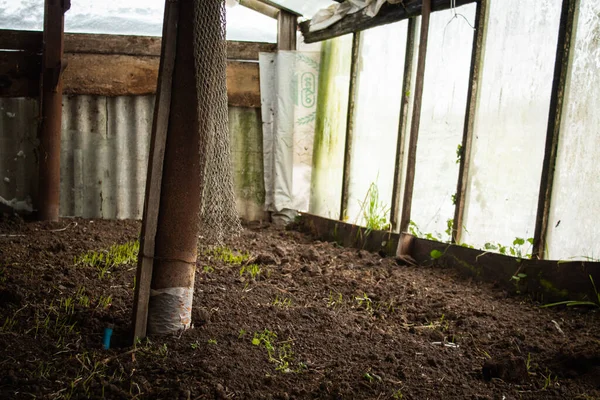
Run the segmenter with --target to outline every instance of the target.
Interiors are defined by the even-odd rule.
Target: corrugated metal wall
[[[61,153],[61,215],[112,219],[141,218],[142,214],[154,101],[154,96],[131,96],[111,97],[89,96],[64,96],[63,101],[63,121]],[[0,169],[3,180],[0,184],[0,196],[7,200],[23,200],[29,197],[35,199],[37,188],[37,175],[36,144],[38,113],[37,101],[28,99],[0,99]],[[231,107],[229,111],[237,198],[241,217],[251,220],[263,219],[264,189],[262,159],[262,130],[259,110],[236,107]]]

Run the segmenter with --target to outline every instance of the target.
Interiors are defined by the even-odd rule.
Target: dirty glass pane
[[[429,233],[442,240],[449,240],[448,229],[448,220],[453,220],[454,212],[453,196],[456,191],[458,170],[456,151],[462,140],[468,87],[469,71],[472,51],[473,29],[476,7],[474,3],[456,9],[437,12],[431,15],[422,105],[412,206],[411,211],[411,219],[422,234]]]
[[[340,211],[345,139],[352,42],[352,35],[346,35],[341,37],[323,42],[321,50],[317,106],[313,152],[311,186],[309,212],[321,216],[338,220]]]
[[[558,151],[550,217],[547,258],[556,259],[600,259],[600,185],[598,159],[600,152],[600,95],[598,91],[600,87],[600,4],[595,0],[581,0],[575,37],[570,75],[567,86]]]
[[[388,221],[391,202],[396,148],[401,101],[407,29],[407,20],[397,23],[374,28],[363,32],[359,54],[357,84],[357,98],[355,102],[354,121],[354,140],[352,148],[352,161],[350,178],[348,210],[345,212],[349,222],[366,225],[368,220],[374,221],[379,219],[382,226]],[[369,213],[369,197],[377,205],[373,210]]]
[[[542,0],[534,2],[526,2],[518,0],[492,0],[490,6],[482,74],[482,83],[476,116],[470,177],[464,228],[463,242],[480,247],[487,242],[498,242],[504,245],[511,245],[516,237],[529,238],[533,236],[542,166],[561,5],[561,0]]]

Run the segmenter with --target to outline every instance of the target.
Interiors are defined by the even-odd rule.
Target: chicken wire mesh
[[[196,91],[198,103],[198,114],[200,141],[201,190],[202,201],[199,213],[200,235],[204,244],[221,244],[225,237],[238,235],[242,229],[236,206],[233,178],[229,131],[228,126],[228,103],[226,87],[226,13],[224,0],[194,0],[195,21],[194,28],[194,48]]]

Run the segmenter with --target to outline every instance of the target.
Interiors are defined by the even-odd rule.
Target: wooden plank
[[[140,95],[154,94],[156,90],[159,62],[158,57],[145,57],[121,55],[89,54],[66,54],[67,66],[64,75],[64,93],[69,94],[78,94],[107,96]],[[227,80],[229,104],[233,106],[252,107],[260,107],[259,64],[252,62],[229,61],[227,65]]]
[[[297,36],[297,16],[293,14],[283,11],[281,11],[278,16],[278,35],[277,33],[278,41],[278,50],[296,50]]]
[[[0,29],[0,50],[21,50],[36,53],[41,53],[42,49],[43,32],[39,31],[20,31],[16,30]]]
[[[520,259],[505,255],[414,237],[408,234],[403,234],[401,240],[407,237],[412,237],[411,255],[420,265],[427,266],[434,265],[453,268],[463,275],[477,280],[493,283],[513,293],[529,294],[534,298],[545,303],[569,300],[596,300],[596,295],[590,280],[590,274],[595,282],[600,282],[600,262],[572,261],[568,262],[530,259]],[[524,274],[517,280],[512,277],[518,274]],[[433,251],[438,252],[432,258]]]
[[[383,256],[394,256],[397,248],[400,235],[396,233],[385,231],[367,230],[369,229],[341,221],[334,220],[307,213],[302,213],[297,228],[321,240],[334,242],[341,246],[360,249],[379,253]]]
[[[543,259],[545,254],[554,177],[563,110],[566,83],[569,75],[569,63],[573,38],[575,31],[575,17],[578,0],[563,0],[556,55],[554,75],[551,96],[548,125],[546,137],[544,158],[543,162],[534,235],[533,252],[533,257]]]
[[[431,0],[423,0],[423,6],[421,22],[420,38],[417,65],[413,111],[409,142],[406,177],[402,206],[400,224],[399,228],[401,233],[407,231],[409,224],[411,215],[412,199],[414,186],[418,137],[420,125],[421,110],[424,82],[428,36],[431,8]]]
[[[417,27],[416,18],[410,18],[408,22],[407,31],[407,37],[403,77],[402,98],[400,110],[396,152],[394,177],[392,193],[392,200],[390,212],[390,221],[393,231],[399,230],[400,210],[400,201],[402,189],[403,174],[402,174],[405,155],[405,148],[410,100],[410,90],[412,86],[413,74],[413,65],[416,33]]]
[[[465,118],[461,148],[461,154],[455,199],[455,210],[452,229],[452,239],[453,243],[460,243],[464,218],[464,213],[466,201],[466,194],[468,187],[472,148],[472,142],[479,91],[481,80],[481,72],[483,68],[483,55],[486,32],[486,28],[488,17],[488,0],[480,0],[477,4],[476,12],[475,27],[473,39],[469,81],[467,96]]]
[[[163,26],[163,35],[166,39],[162,45],[162,54],[158,79],[158,89],[155,104],[154,117],[152,130],[142,225],[140,240],[140,249],[137,268],[132,321],[133,329],[133,341],[146,336],[147,320],[155,247],[155,241],[158,223],[158,214],[160,202],[163,165],[171,102],[172,79],[174,70],[177,39],[177,25],[179,13],[179,2],[166,2]]]
[[[379,12],[375,17],[368,16],[364,10],[348,15],[336,23],[325,29],[309,33],[310,21],[306,21],[300,24],[300,28],[306,43],[311,43],[325,40],[351,33],[383,25],[392,23],[415,16],[421,15],[422,4],[422,0],[406,0],[397,4],[384,3]],[[453,3],[457,7],[478,1],[476,0],[431,0],[431,11],[438,11],[451,8]]]
[[[238,0],[239,4],[271,18],[277,19],[280,12],[281,11],[277,8],[258,0]]]
[[[0,97],[35,97],[39,96],[41,67],[42,60],[41,55],[16,51],[0,51]]]
[[[160,57],[161,47],[161,37],[151,37],[122,35],[66,33],[64,42],[65,53],[112,54],[139,56],[151,56]],[[21,50],[36,53],[42,53],[42,32],[34,31],[0,30],[0,50]],[[259,52],[275,52],[277,45],[272,43],[234,41],[227,41],[227,58],[231,60],[241,60],[258,61]]]
[[[251,107],[258,108],[261,106],[260,91],[259,64],[250,62],[241,62],[229,61],[227,65],[227,81],[228,103],[230,106]]]
[[[354,137],[354,120],[355,104],[357,96],[357,81],[359,69],[361,40],[361,32],[353,33],[353,38],[351,58],[350,81],[349,86],[348,105],[346,126],[344,152],[343,174],[341,196],[340,217],[338,218],[344,222],[347,218],[347,214],[349,202],[349,192],[352,162],[352,156]]]

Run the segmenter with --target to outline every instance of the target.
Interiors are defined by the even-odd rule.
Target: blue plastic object
[[[112,328],[105,328],[104,332],[103,341],[103,348],[106,350],[110,348],[110,343],[113,330]]]

